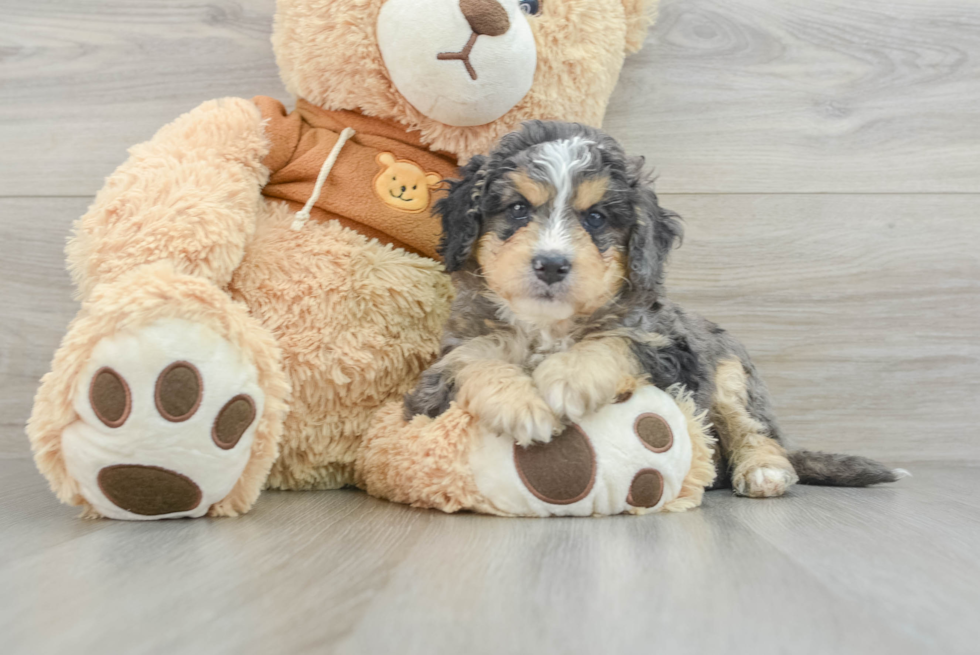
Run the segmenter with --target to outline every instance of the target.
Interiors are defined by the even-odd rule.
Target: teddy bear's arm
[[[245,244],[254,231],[261,192],[269,174],[262,161],[268,150],[261,113],[254,103],[244,99],[230,98],[205,102],[157,132],[151,140],[130,148],[130,158],[111,175],[86,214],[77,221],[67,251],[70,271],[84,299],[98,283],[113,281],[139,265],[169,260],[178,272],[203,277],[223,288],[242,260]]]

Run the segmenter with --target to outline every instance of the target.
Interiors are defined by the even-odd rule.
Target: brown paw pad
[[[627,498],[627,503],[635,507],[650,508],[656,506],[663,494],[664,486],[663,478],[660,472],[654,469],[643,469],[634,476]]]
[[[128,385],[121,375],[112,369],[104,366],[94,375],[90,384],[89,395],[89,402],[97,418],[108,427],[117,428],[123,425],[129,416],[132,408],[132,396]]]
[[[179,361],[172,364],[163,370],[157,379],[155,390],[155,401],[158,412],[167,420],[173,422],[183,422],[192,417],[199,407],[203,396],[203,382],[199,371],[194,365],[183,361]]]
[[[639,416],[634,423],[634,431],[646,448],[656,453],[662,453],[670,449],[673,444],[673,434],[671,428],[664,418],[656,414],[648,413]]]
[[[218,414],[212,429],[212,438],[217,447],[228,450],[235,446],[255,419],[256,413],[255,403],[251,397],[245,394],[241,394],[228,401]]]
[[[192,510],[198,506],[202,498],[202,492],[194,482],[185,476],[162,467],[135,465],[114,465],[100,469],[98,476],[98,484],[104,495],[114,504],[124,510],[143,516],[154,516]]]
[[[576,426],[569,426],[562,434],[554,437],[550,443],[534,444],[526,448],[515,444],[514,455],[517,470],[525,486],[538,498],[546,503],[563,505],[574,503],[585,498],[592,489],[595,481],[596,471],[595,453],[586,435]]]

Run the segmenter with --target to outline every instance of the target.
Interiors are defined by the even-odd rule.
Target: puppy
[[[794,482],[858,486],[897,479],[896,473],[869,459],[801,451],[787,455],[766,386],[741,343],[715,324],[681,308],[666,298],[663,282],[665,261],[682,236],[681,218],[660,206],[640,158],[628,158],[617,142],[599,130],[576,124],[532,121],[504,138],[489,156],[476,156],[463,170],[464,179],[449,182],[448,195],[435,204],[445,228],[440,251],[459,292],[443,337],[442,355],[405,399],[406,416],[442,414],[453,400],[490,430],[512,436],[520,445],[548,441],[568,424],[596,411],[645,379],[664,389],[678,383],[692,393],[699,409],[708,412],[720,445],[719,474],[740,494],[753,497],[780,496]]]

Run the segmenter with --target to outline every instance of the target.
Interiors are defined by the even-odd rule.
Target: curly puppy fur
[[[803,482],[859,486],[896,479],[896,473],[869,459],[798,452],[788,458],[767,389],[744,347],[721,327],[672,303],[664,294],[664,266],[670,251],[682,238],[681,218],[660,206],[641,158],[629,158],[610,136],[581,124],[533,121],[504,138],[490,155],[474,157],[435,208],[443,220],[442,254],[458,290],[442,343],[442,355],[406,398],[406,417],[441,415],[453,400],[493,430],[511,433],[518,442],[546,441],[566,423],[575,421],[612,401],[619,390],[644,377],[663,389],[679,383],[690,392],[698,411],[708,411],[721,447],[719,479],[729,481],[737,493],[754,497],[779,496],[803,474]]]

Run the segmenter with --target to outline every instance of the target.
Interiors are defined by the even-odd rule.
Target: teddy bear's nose
[[[507,12],[497,0],[460,0],[460,7],[473,32],[478,35],[497,36],[503,35],[509,30],[510,24]]]

